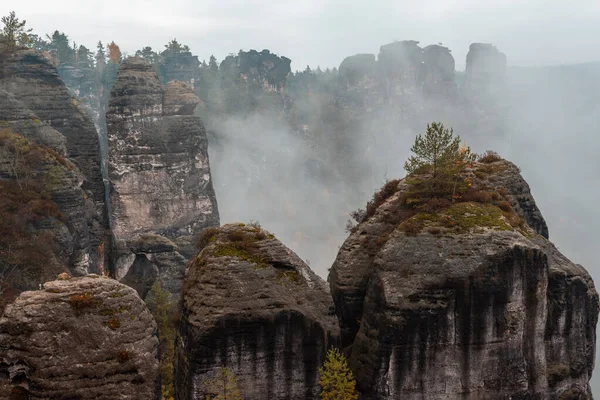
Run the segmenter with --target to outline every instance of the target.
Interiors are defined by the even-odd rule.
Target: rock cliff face
[[[19,50],[14,53],[0,51],[0,183],[2,195],[0,207],[0,307],[23,290],[34,289],[63,270],[78,275],[101,271],[104,267],[105,256],[104,245],[106,230],[103,179],[96,174],[99,170],[98,138],[86,114],[79,110],[76,100],[69,95],[53,66],[35,52],[27,50]]]
[[[35,114],[27,108],[25,104],[18,100],[10,93],[0,88],[0,127],[8,128],[22,136],[39,144],[54,150],[64,157],[67,154],[66,139],[63,135],[44,122]]]
[[[139,58],[129,58],[121,64],[111,95],[107,117],[109,148],[109,174],[111,185],[110,217],[112,230],[116,243],[116,274],[119,279],[126,278],[129,273],[138,274],[142,264],[148,266],[149,254],[180,252],[186,258],[193,253],[192,237],[206,227],[220,224],[208,159],[206,134],[199,118],[192,115],[196,105],[199,101],[190,88],[181,83],[171,82],[163,89],[152,67]],[[150,233],[162,236],[172,242],[162,250],[150,249],[141,253],[133,244],[138,236]],[[178,276],[171,277],[176,282],[180,282],[185,264],[181,262]],[[155,265],[154,269],[162,270],[165,266]],[[172,282],[171,287],[177,288],[177,284]],[[131,269],[135,265],[140,267]]]
[[[8,60],[4,63],[0,81],[0,87],[11,94],[22,103],[41,120],[62,134],[66,139],[67,154],[82,172],[84,179],[82,186],[85,192],[89,191],[102,226],[106,227],[105,192],[101,169],[100,150],[99,139],[95,128],[86,111],[81,107],[76,99],[70,96],[64,83],[60,78],[55,67],[39,54],[32,50],[20,50],[9,56]],[[95,243],[99,245],[103,238],[94,238]]]
[[[598,296],[588,272],[561,255],[547,239],[547,228],[524,181],[513,164],[503,161],[477,165],[470,175],[475,189],[488,191],[492,198],[504,197],[498,207],[490,203],[468,202],[458,203],[434,213],[410,211],[403,204],[403,200],[412,189],[410,181],[396,181],[386,186],[384,200],[344,243],[331,270],[329,280],[341,329],[343,346],[349,346],[350,363],[365,398],[444,399],[517,398],[550,399],[592,399],[589,384],[595,356],[595,330],[598,314]],[[516,214],[525,221],[519,223]]]
[[[208,229],[202,235],[201,242],[205,247],[189,264],[182,296],[182,318],[176,343],[175,384],[177,399],[204,399],[209,392],[203,381],[212,377],[219,367],[226,367],[236,374],[240,390],[246,399],[318,399],[318,370],[329,346],[337,344],[338,332],[330,296],[323,281],[295,254],[267,232],[261,229],[241,224],[230,224],[217,229]]]
[[[383,105],[402,103],[403,99],[407,101],[421,100],[421,97],[430,98],[441,96],[448,100],[456,100],[457,90],[454,79],[455,69],[455,61],[448,48],[438,45],[432,45],[421,48],[416,41],[398,41],[381,46],[377,61],[373,54],[361,54],[345,58],[339,68],[340,74],[345,80],[350,89],[363,87],[363,89],[371,88],[370,92],[374,91],[372,101],[381,101]]]
[[[96,250],[90,244],[90,226],[94,212],[94,206],[80,187],[82,176],[73,163],[46,147],[38,145],[11,131],[0,131],[0,184],[3,189],[3,200],[0,207],[2,218],[3,237],[2,242],[3,252],[0,258],[0,270],[11,269],[8,265],[26,267],[27,252],[34,251],[44,253],[44,248],[26,250],[26,243],[16,231],[23,229],[32,241],[38,236],[49,232],[57,246],[52,252],[57,255],[57,261],[75,274],[86,274],[90,269],[90,254]],[[49,278],[43,270],[48,267],[50,274],[54,274],[52,257],[48,254],[48,263],[43,265],[27,265],[38,272],[31,272],[29,284],[17,285],[20,290],[35,288]]]
[[[145,305],[134,290],[111,279],[94,275],[83,277],[45,283],[42,290],[22,293],[14,303],[8,306],[0,322],[0,399],[26,398],[31,399],[159,399],[158,340],[155,335],[156,325]]]

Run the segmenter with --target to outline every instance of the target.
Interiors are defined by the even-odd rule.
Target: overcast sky
[[[338,66],[345,56],[360,53],[377,53],[380,45],[397,40],[418,40],[423,45],[441,43],[452,50],[458,69],[463,69],[469,44],[473,42],[491,42],[508,55],[509,64],[527,66],[600,61],[600,0],[527,0],[421,0],[413,1],[391,0],[256,0],[252,1],[234,0],[88,0],[83,2],[79,0],[4,0],[3,16],[12,10],[40,35],[59,29],[78,43],[91,47],[99,40],[105,42],[114,40],[124,52],[132,53],[146,44],[160,50],[173,37],[188,45],[203,60],[213,54],[220,60],[230,53],[235,53],[240,49],[267,49],[292,59],[292,70],[304,69],[306,65],[326,67]]]

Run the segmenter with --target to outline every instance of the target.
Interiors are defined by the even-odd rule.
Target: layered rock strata
[[[444,399],[519,398],[548,399],[592,399],[589,382],[594,364],[596,326],[598,315],[598,296],[591,278],[584,268],[569,261],[548,240],[547,227],[524,181],[513,164],[503,161],[477,165],[469,174],[475,191],[487,192],[433,213],[410,210],[404,203],[415,182],[409,179],[390,183],[381,203],[344,243],[330,272],[329,280],[341,329],[342,344],[350,350],[349,361],[365,399]]]
[[[59,76],[55,67],[45,58],[33,50],[18,50],[3,63],[3,71],[0,77],[0,88],[12,94],[16,100],[20,101],[34,114],[41,120],[62,134],[66,139],[67,156],[74,162],[81,171],[84,179],[82,187],[85,191],[89,191],[98,215],[100,225],[107,227],[105,203],[105,189],[101,172],[100,147],[98,135],[92,122],[87,113],[75,98],[70,95],[64,83]],[[103,237],[93,239],[96,245],[100,244]]]
[[[189,264],[182,296],[182,317],[176,342],[175,385],[177,399],[202,399],[213,392],[203,382],[210,380],[220,367],[226,367],[236,375],[239,388],[245,399],[319,399],[318,371],[330,346],[337,345],[338,331],[330,295],[325,284],[299,257],[266,231],[240,223],[206,230],[200,241],[205,247]]]
[[[26,398],[31,399],[159,399],[159,369],[157,349],[156,324],[144,303],[132,288],[105,277],[90,275],[83,277],[47,282],[41,290],[22,293],[13,304],[8,306],[0,322],[0,399]]]
[[[150,266],[148,255],[175,251],[188,258],[193,252],[193,237],[205,227],[218,225],[219,219],[215,195],[210,174],[206,135],[201,120],[192,114],[199,100],[189,87],[180,82],[171,82],[163,88],[151,65],[138,58],[129,58],[121,64],[117,79],[112,90],[106,119],[107,123],[109,147],[109,174],[111,186],[110,201],[110,214],[111,226],[115,241],[115,273],[120,278],[132,274],[140,276],[140,265]],[[162,250],[158,248],[150,249],[147,242],[143,252],[136,249],[137,237],[147,233],[163,236],[170,244]],[[180,262],[178,273],[171,277],[170,287],[177,288],[186,263]],[[172,267],[158,263],[151,267],[159,270]],[[130,270],[136,264],[137,272]]]

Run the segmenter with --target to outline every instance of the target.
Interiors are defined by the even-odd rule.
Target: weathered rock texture
[[[341,329],[343,346],[350,346],[350,364],[366,399],[483,399],[498,398],[541,399],[592,399],[589,382],[594,364],[596,326],[598,314],[598,296],[588,272],[563,257],[547,239],[547,228],[524,181],[513,164],[503,161],[477,165],[471,177],[475,188],[498,192],[515,208],[500,204],[508,212],[488,203],[459,203],[435,214],[415,214],[402,206],[402,199],[409,187],[406,181],[397,181],[397,187],[389,186],[386,199],[350,236],[343,245],[331,270],[329,280]],[[516,223],[515,214],[531,225]]]
[[[215,195],[210,174],[206,135],[201,120],[192,114],[198,101],[191,89],[182,83],[171,82],[163,89],[152,67],[139,58],[129,58],[122,63],[112,91],[107,118],[109,149],[109,174],[111,185],[111,200],[110,219],[116,245],[116,274],[118,278],[149,276],[173,265],[153,264],[150,259],[158,260],[158,253],[169,253],[178,252],[187,258],[193,254],[192,238],[205,227],[218,225],[219,220]],[[147,242],[145,251],[136,250],[137,236],[152,233],[165,237],[171,243],[162,250],[149,248]],[[186,263],[180,262],[177,274],[171,276],[172,282],[168,284],[176,292]],[[182,257],[172,254],[171,260]],[[147,267],[155,271],[142,272]]]
[[[338,331],[331,299],[325,284],[299,257],[266,231],[241,224],[232,224],[207,230],[203,234],[201,240],[206,246],[189,264],[182,296],[182,318],[176,343],[175,384],[177,399],[204,399],[207,392],[202,380],[211,378],[218,368],[224,366],[236,374],[240,389],[246,399],[318,399],[318,369],[322,364],[328,347],[337,344]]]
[[[66,147],[66,138],[60,133],[45,123],[12,94],[0,88],[0,127],[5,128],[9,128],[13,131],[39,144],[57,151],[61,156],[66,156],[67,152]]]
[[[0,399],[28,398],[34,399],[158,399],[160,395],[156,329],[156,325],[145,305],[134,290],[111,279],[94,275],[50,282],[44,284],[43,290],[22,293],[14,303],[8,306],[0,322]]]
[[[97,211],[99,223],[106,228],[105,191],[101,171],[100,148],[98,135],[93,124],[86,111],[80,106],[78,101],[70,95],[64,83],[60,78],[55,68],[49,61],[33,50],[20,50],[9,56],[7,60],[2,63],[3,69],[0,79],[0,88],[10,93],[40,119],[62,134],[66,139],[67,154],[82,172],[84,179],[82,187],[85,191],[89,191]],[[94,239],[96,245],[100,244],[102,237]]]
[[[0,202],[1,236],[0,272],[3,279],[7,279],[16,291],[36,288],[55,274],[57,265],[69,268],[73,274],[86,274],[89,269],[91,248],[89,224],[94,210],[94,206],[80,187],[81,175],[72,162],[46,147],[38,145],[9,130],[5,131],[0,130],[0,183],[3,198]],[[32,251],[42,253],[41,257],[47,257],[46,262],[29,264],[26,260],[30,258]],[[37,249],[34,245],[39,237],[49,233],[50,248],[42,246]],[[16,266],[10,279],[4,273]],[[16,275],[22,275],[22,279],[16,279]],[[50,250],[47,255],[42,254]]]
[[[99,170],[98,137],[87,115],[81,111],[56,73],[56,69],[37,53],[29,50],[18,50],[13,53],[0,49],[0,182],[2,197],[0,204],[0,306],[24,290],[34,289],[58,273],[67,270],[76,275],[102,271],[105,259],[104,242],[106,234],[105,205],[103,183]]]

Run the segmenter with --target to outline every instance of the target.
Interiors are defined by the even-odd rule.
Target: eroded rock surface
[[[67,155],[66,142],[66,138],[60,133],[45,123],[12,94],[0,88],[0,128],[8,128],[17,133],[39,144],[52,149],[56,151],[63,156]]]
[[[105,190],[101,171],[100,148],[98,135],[92,122],[87,113],[75,98],[70,95],[54,66],[46,59],[38,53],[32,50],[18,50],[2,63],[3,67],[0,82],[0,87],[13,95],[15,99],[23,103],[38,118],[66,137],[66,146],[67,154],[82,172],[84,179],[82,187],[85,191],[90,191],[92,199],[102,226],[107,227],[105,204]],[[95,245],[99,245],[103,238],[94,238]]]
[[[226,367],[236,374],[241,392],[245,399],[318,399],[318,369],[322,364],[328,347],[337,344],[338,332],[331,299],[325,284],[299,257],[265,230],[241,224],[232,224],[205,231],[201,240],[205,247],[189,264],[182,296],[182,319],[176,343],[175,384],[177,399],[204,399],[208,389],[203,384],[203,380],[210,379],[219,367]]]
[[[112,279],[95,275],[47,282],[41,290],[22,293],[13,304],[8,306],[0,322],[0,399],[26,398],[33,399],[160,399],[156,325],[144,303],[133,289]]]
[[[109,173],[111,184],[111,225],[116,245],[116,275],[125,278],[135,263],[137,271],[133,275],[148,277],[161,272],[152,270],[162,266],[148,261],[147,253],[157,254],[162,252],[156,249],[136,250],[137,236],[150,233],[162,236],[174,245],[167,253],[177,252],[188,258],[193,252],[192,238],[205,227],[218,225],[219,219],[215,195],[210,174],[206,135],[201,120],[192,114],[199,100],[186,85],[180,82],[170,82],[164,90],[152,67],[139,58],[129,58],[122,63],[112,91],[107,118],[109,149]],[[173,282],[169,286],[178,287],[186,263],[180,262],[178,274],[172,276]]]
[[[409,189],[409,183],[403,180],[392,183],[383,202],[349,237],[343,245],[331,270],[329,280],[341,329],[342,343],[350,352],[349,362],[357,378],[359,388],[368,399],[476,399],[487,398],[592,399],[589,382],[594,364],[595,346],[595,331],[598,315],[598,296],[591,278],[584,268],[569,261],[547,240],[547,228],[524,181],[513,164],[503,161],[475,165],[470,177],[475,188],[499,193],[504,197],[503,210],[491,204],[475,202],[459,203],[433,214],[415,213],[402,205],[403,196]],[[519,215],[525,222],[517,223],[514,215]]]

